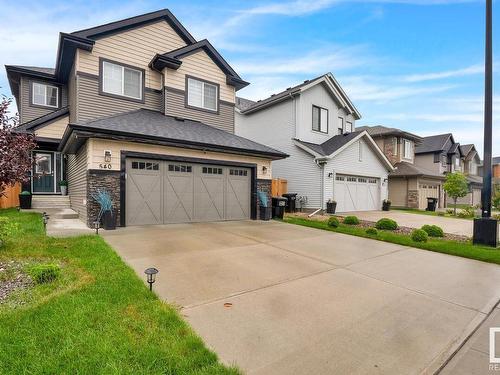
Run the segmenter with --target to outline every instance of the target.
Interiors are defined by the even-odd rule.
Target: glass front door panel
[[[33,193],[54,193],[55,182],[54,179],[54,162],[53,153],[35,152],[34,155],[33,180]]]

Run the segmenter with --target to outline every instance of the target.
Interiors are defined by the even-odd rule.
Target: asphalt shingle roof
[[[474,149],[474,144],[469,144],[465,145],[460,145],[460,149],[461,151],[464,156],[467,156],[472,149],[473,147]]]
[[[37,73],[41,73],[50,75],[54,75],[55,73],[55,68],[44,67],[26,66],[14,65],[10,65],[11,67],[25,70],[32,71]]]
[[[395,169],[394,171],[390,173],[390,176],[398,177],[409,176],[426,176],[439,178],[444,180],[444,176],[436,173],[435,172],[419,166],[406,162],[399,162],[394,165]]]
[[[285,153],[261,144],[216,128],[197,121],[170,116],[165,115],[160,112],[144,109],[141,109],[99,119],[75,125],[95,131],[103,130],[112,132],[129,134],[138,138],[142,136],[149,137],[153,137],[165,140],[183,143],[214,146],[248,152],[273,155],[281,158],[288,157]]]
[[[253,106],[256,102],[252,100],[247,99],[240,97],[236,97],[236,102],[235,104],[238,109],[242,111],[243,111]]]
[[[379,136],[394,135],[403,136],[412,139],[416,141],[420,141],[423,139],[419,136],[405,131],[397,128],[388,127],[380,125],[373,126],[363,126],[355,128],[360,131],[367,131],[370,136],[375,137]]]
[[[355,131],[355,132],[338,135],[332,137],[323,143],[321,144],[317,144],[303,141],[296,139],[296,141],[311,149],[322,156],[326,156],[330,155],[353,139],[357,137],[363,131]]]
[[[416,147],[415,152],[416,154],[423,153],[443,151],[445,145],[448,138],[452,136],[450,132],[445,134],[436,135],[432,136],[424,137],[421,143]]]

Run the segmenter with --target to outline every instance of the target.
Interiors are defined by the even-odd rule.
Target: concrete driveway
[[[369,373],[394,374],[431,373],[437,369],[490,312],[500,297],[500,267],[496,265],[350,236],[276,222],[246,221],[204,224],[190,224],[127,228],[103,233],[104,237],[144,280],[144,269],[153,265],[160,270],[154,289],[166,301],[179,306],[181,313],[197,332],[225,363],[235,363],[248,374],[316,374]]]
[[[412,228],[421,228],[424,224],[436,225],[440,226],[446,233],[461,235],[472,237],[473,231],[473,222],[472,220],[434,216],[395,210],[389,211],[360,211],[348,213],[342,213],[343,216],[350,215],[355,215],[362,220],[373,221],[375,222],[382,218],[387,217],[395,220],[399,225]]]

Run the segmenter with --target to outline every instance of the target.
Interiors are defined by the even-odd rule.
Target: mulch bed
[[[292,214],[287,214],[289,215],[307,219],[311,220],[322,221],[326,221],[332,216],[336,216],[342,222],[344,217],[339,215],[315,215],[308,219],[308,213],[299,212]],[[463,242],[467,242],[471,239],[467,236],[444,233],[443,239]],[[405,235],[410,235],[415,228],[406,227],[402,226],[398,226],[398,228],[392,232]],[[371,221],[360,220],[360,224],[357,225],[353,225],[353,227],[365,228],[374,227],[376,223]]]
[[[22,271],[25,265],[24,263],[17,261],[0,261],[0,304],[4,303],[7,299],[14,291],[31,287],[33,284],[33,282],[29,276]]]

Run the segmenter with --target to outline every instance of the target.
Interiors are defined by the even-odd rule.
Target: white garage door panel
[[[127,159],[126,202],[126,225],[141,225],[171,223],[199,222],[249,219],[251,203],[251,176],[250,169],[215,165],[136,159]]]
[[[369,178],[359,176],[337,175],[335,180],[334,191],[334,198],[337,202],[337,211],[342,212],[357,211],[376,210],[380,209],[379,205],[380,189],[379,179]]]

